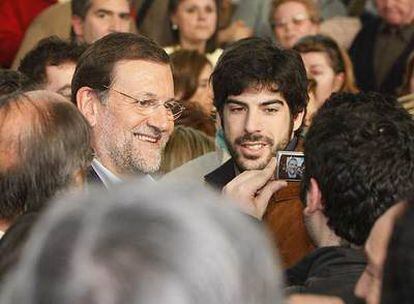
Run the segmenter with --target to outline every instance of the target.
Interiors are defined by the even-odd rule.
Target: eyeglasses
[[[165,102],[158,100],[153,97],[148,97],[140,99],[134,97],[113,88],[107,86],[103,86],[104,89],[112,90],[117,93],[135,101],[132,103],[137,110],[140,114],[145,115],[151,115],[156,109],[162,105],[165,107],[168,113],[171,117],[174,120],[178,119],[181,115],[185,108],[181,103],[175,100],[169,100]]]
[[[310,17],[304,14],[297,14],[288,19],[289,18],[284,18],[280,20],[276,20],[272,22],[272,26],[274,27],[281,28],[285,27],[288,23],[288,22],[292,22],[293,24],[297,26],[301,25],[306,21],[311,19]]]

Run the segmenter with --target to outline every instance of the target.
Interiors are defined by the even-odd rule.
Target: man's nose
[[[123,20],[118,16],[114,16],[111,20],[110,26],[110,30],[113,32],[122,32],[123,28]]]
[[[262,129],[262,123],[261,118],[258,112],[256,111],[248,111],[245,122],[245,131],[248,133],[256,133],[261,131]]]
[[[288,32],[293,30],[295,26],[293,22],[293,20],[289,20],[285,23],[284,27],[287,32],[288,30]]]
[[[168,109],[163,105],[160,105],[150,114],[147,120],[148,124],[161,130],[162,131],[168,130],[174,123],[172,116]]]

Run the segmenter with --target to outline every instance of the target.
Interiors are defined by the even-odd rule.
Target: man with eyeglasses
[[[112,185],[134,176],[145,176],[158,170],[160,165],[162,151],[166,144],[174,126],[174,121],[181,113],[183,109],[174,99],[174,91],[172,74],[169,58],[165,51],[149,38],[131,33],[115,33],[104,37],[96,42],[83,54],[78,63],[72,82],[72,100],[87,119],[92,127],[94,158],[88,178],[90,182],[102,182],[107,188]]]

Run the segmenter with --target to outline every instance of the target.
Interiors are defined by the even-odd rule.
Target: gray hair
[[[277,304],[283,302],[282,283],[277,261],[271,243],[261,227],[251,219],[226,206],[227,202],[216,194],[194,186],[153,185],[133,183],[114,189],[112,193],[93,191],[88,195],[62,199],[41,219],[25,249],[23,259],[4,287],[0,300],[2,304],[33,303],[107,304],[160,303],[176,304],[199,303]]]

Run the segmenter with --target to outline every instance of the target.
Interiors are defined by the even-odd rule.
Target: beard
[[[108,128],[103,135],[103,146],[113,164],[119,173],[123,175],[139,175],[153,173],[158,171],[161,163],[162,153],[169,138],[162,134],[161,130],[145,127],[140,127],[139,129],[131,131],[122,131],[115,129]],[[139,141],[135,134],[140,132],[155,136],[160,136],[160,142],[158,146],[151,146],[151,144]]]
[[[271,158],[275,156],[277,151],[283,150],[287,145],[289,141],[289,137],[287,136],[280,141],[279,143],[275,144],[274,140],[269,137],[256,134],[246,134],[242,136],[235,139],[233,144],[226,136],[224,137],[230,154],[236,163],[236,164],[240,171],[251,170],[260,170],[264,169],[269,162],[270,162]],[[252,143],[256,142],[259,143],[265,143],[268,148],[268,152],[264,151],[260,156],[252,155],[244,155],[236,150],[236,146],[242,145],[247,142]]]
[[[165,145],[161,149],[149,151],[137,151],[133,147],[133,143],[130,141],[123,143],[122,148],[116,146],[109,150],[109,154],[111,159],[117,168],[121,169],[125,174],[132,175],[137,175],[153,173],[158,171],[160,167],[161,161],[162,151]]]

